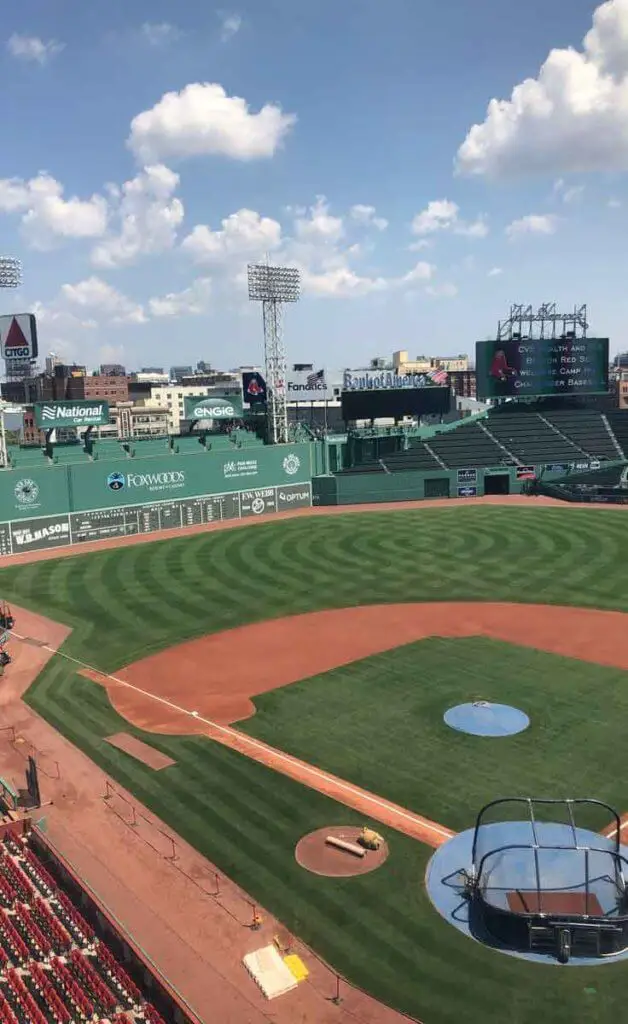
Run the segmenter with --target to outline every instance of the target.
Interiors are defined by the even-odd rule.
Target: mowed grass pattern
[[[187,638],[253,621],[324,608],[394,601],[472,600],[549,602],[628,610],[626,520],[620,513],[592,510],[452,506],[448,508],[293,520],[10,568],[0,573],[0,594],[75,627],[64,649],[75,656],[108,671]],[[63,733],[349,977],[376,996],[430,1024],[467,1020],[476,1024],[532,1024],[536,1021],[614,1023],[622,1014],[628,982],[628,968],[623,965],[586,970],[531,966],[486,950],[453,931],[432,909],[422,887],[429,850],[397,834],[391,834],[392,856],[381,870],[361,878],[331,881],[310,876],[295,865],[292,849],[301,834],[328,823],[356,821],[355,815],[331,801],[203,738],[157,738],[129,728],[112,710],[102,689],[77,676],[71,666],[59,657],[49,664],[29,693],[29,702]],[[156,774],[108,745],[103,738],[124,728],[171,756],[177,764]],[[470,753],[459,763],[453,732],[450,762],[431,780],[432,800],[443,807],[455,782],[461,802],[474,792],[468,789]],[[546,789],[560,769],[557,757],[545,764]],[[386,762],[377,754],[380,793],[386,785]],[[417,788],[415,807],[429,814]],[[598,715],[606,721],[604,702],[600,701]],[[614,771],[621,771],[620,746]]]
[[[257,714],[237,726],[243,731],[458,831],[472,826],[479,807],[502,796],[569,797],[593,796],[628,811],[625,777],[618,769],[617,756],[625,744],[625,724],[628,719],[628,673],[480,637],[460,639],[431,638],[363,659],[336,670],[256,697]],[[515,736],[501,739],[476,738],[450,729],[442,720],[447,708],[481,698],[522,708],[531,719],[531,728]]]

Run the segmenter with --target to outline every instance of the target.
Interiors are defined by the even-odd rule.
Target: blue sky
[[[610,335],[613,351],[627,348],[626,225],[628,136],[628,0],[610,0],[598,6],[588,0],[447,0],[319,0],[309,6],[283,0],[247,0],[214,8],[191,0],[96,4],[27,0],[4,13],[0,70],[4,121],[0,176],[2,247],[24,261],[24,284],[18,295],[3,294],[4,312],[36,309],[41,347],[80,361],[170,365],[204,358],[221,367],[262,361],[261,312],[246,301],[246,263],[264,258],[299,266],[303,277],[303,300],[287,312],[286,337],[289,359],[333,366],[358,366],[401,347],[415,354],[472,353],[474,342],[492,333],[512,302],[588,303],[592,331]]]

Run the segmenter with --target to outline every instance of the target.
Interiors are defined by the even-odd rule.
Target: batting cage
[[[611,806],[592,799],[559,799],[507,798],[488,803],[477,816],[473,839],[471,865],[467,879],[471,930],[484,941],[491,940],[510,949],[553,953],[562,963],[579,956],[586,958],[617,954],[628,947],[628,861],[620,844],[620,818]]]

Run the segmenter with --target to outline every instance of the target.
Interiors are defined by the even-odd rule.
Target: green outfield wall
[[[311,477],[324,469],[325,461],[321,445],[304,443],[267,447],[235,448],[227,452],[91,461],[73,463],[63,467],[26,467],[0,472],[0,555],[179,527],[200,525],[227,519],[247,518],[311,505]]]
[[[548,481],[562,479],[572,473],[600,468],[597,460],[583,460],[577,463],[510,467],[501,466],[430,471],[341,473],[337,475],[322,475],[313,479],[313,505],[341,505],[449,498],[463,499],[483,496],[487,494],[520,494],[531,477],[540,477]],[[615,463],[603,463],[610,467]]]

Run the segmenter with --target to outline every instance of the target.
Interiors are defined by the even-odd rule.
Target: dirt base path
[[[311,977],[292,992],[269,1005],[242,965],[242,956],[272,942],[275,935],[287,933],[281,924],[259,905],[264,924],[259,931],[251,931],[252,901],[244,891],[224,877],[215,866],[175,834],[177,861],[168,860],[172,847],[159,838],[171,834],[166,824],[141,805],[130,793],[114,782],[116,792],[107,803],[102,799],[108,776],[20,699],[70,630],[13,605],[17,627],[29,640],[10,644],[14,660],[0,681],[0,740],[0,776],[22,787],[28,752],[37,756],[44,805],[41,810],[44,832],[134,939],[205,1022],[218,1020],[223,1024],[334,1024],[402,1024],[407,1018],[342,982],[342,1006],[331,1002],[337,986],[334,973],[297,940],[291,940],[292,948],[308,966]],[[137,824],[132,826],[128,816],[131,805],[137,810]],[[8,741],[14,730],[17,743]],[[213,896],[218,878],[219,895]]]
[[[112,703],[121,715],[146,731],[173,733],[198,731],[189,713],[197,710],[199,717],[226,726],[255,714],[254,696],[429,636],[452,637],[484,636],[594,663],[628,669],[628,614],[557,606],[498,603],[445,602],[375,605],[326,610],[257,623],[201,637],[149,656],[117,671],[114,678],[91,672],[84,673],[107,687]],[[255,670],[251,669],[251,651],[255,651]],[[182,716],[177,709],[184,708],[188,716]]]
[[[251,697],[397,646],[431,636],[460,637],[479,635],[597,663],[628,669],[628,652],[624,640],[628,633],[628,614],[558,606],[444,602],[438,603],[365,606],[322,611],[249,625],[199,638],[147,657],[110,676],[87,669],[82,674],[106,687],[112,704],[121,715],[143,730],[176,734],[204,734],[383,823],[436,847],[452,836],[452,831],[229,727],[229,723],[255,712]],[[256,651],[256,676],[251,676],[249,651]]]

